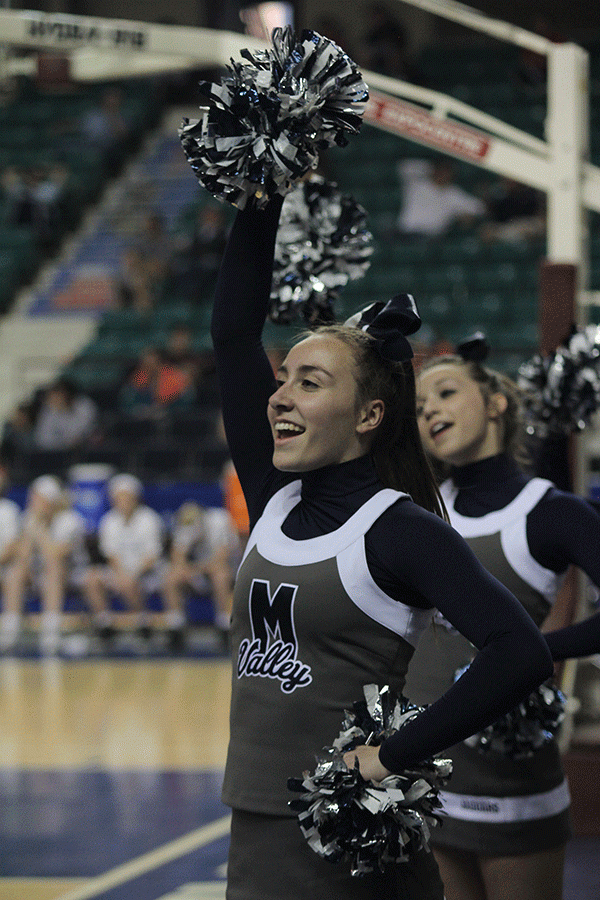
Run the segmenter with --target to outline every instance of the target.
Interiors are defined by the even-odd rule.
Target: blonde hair
[[[419,368],[419,374],[442,365],[453,365],[466,370],[467,374],[478,386],[486,404],[493,395],[499,393],[503,395],[507,402],[506,410],[501,414],[502,427],[500,436],[502,451],[511,457],[521,467],[526,467],[530,461],[525,439],[526,435],[523,419],[523,394],[515,382],[505,374],[482,365],[478,361],[466,360],[458,354],[445,354],[428,360]]]

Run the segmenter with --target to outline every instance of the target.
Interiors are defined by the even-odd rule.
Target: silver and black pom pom
[[[583,430],[600,406],[600,326],[593,325],[581,330],[574,329],[568,339],[551,354],[545,357],[537,355],[520,366],[517,379],[518,385],[524,393],[524,407],[527,431],[532,436],[542,438],[554,435],[562,435]]]
[[[464,743],[484,754],[489,754],[516,759],[524,759],[531,756],[554,739],[564,718],[565,712],[565,696],[551,680],[541,685],[519,704],[491,725],[466,740]],[[465,670],[457,672],[457,678]]]
[[[242,209],[250,202],[260,207],[276,194],[285,195],[303,175],[317,167],[321,152],[334,145],[345,146],[349,136],[359,131],[368,96],[367,87],[356,65],[337,44],[313,31],[304,30],[299,37],[289,28],[273,30],[271,47],[263,51],[242,50],[243,61],[232,61],[220,83],[200,83],[200,92],[205,101],[201,108],[201,119],[194,121],[185,119],[179,133],[184,151],[201,184],[214,196]]]
[[[368,268],[373,250],[373,238],[366,225],[366,212],[351,196],[340,192],[336,185],[313,174],[289,192],[284,200],[276,242],[269,318],[276,323],[287,324],[301,317],[310,325],[324,324],[335,320],[334,305],[341,289],[350,281],[362,277]]]
[[[310,846],[321,857],[331,862],[349,859],[352,876],[383,870],[386,865],[405,862],[418,850],[428,846],[429,827],[438,823],[439,790],[449,778],[452,766],[450,760],[431,758],[399,775],[392,775],[377,783],[363,780],[357,765],[351,770],[344,763],[343,754],[361,744],[367,743],[377,746],[423,710],[403,698],[395,699],[387,687],[368,685],[364,687],[365,699],[354,704],[352,711],[347,711],[342,730],[333,744],[317,757],[317,766],[314,773],[305,772],[302,779],[289,779],[287,787],[301,795],[289,804],[298,814],[300,827]]]

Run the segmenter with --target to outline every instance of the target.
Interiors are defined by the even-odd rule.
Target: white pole
[[[482,32],[501,40],[520,46],[541,54],[547,54],[551,46],[551,42],[546,38],[504,21],[493,18],[471,8],[455,0],[398,0],[399,3],[405,3],[439,16],[445,19],[457,22],[468,28]]]
[[[548,55],[548,112],[546,130],[552,174],[548,192],[547,229],[547,255],[549,263],[567,263],[576,266],[576,281],[573,311],[576,322],[580,326],[584,324],[587,311],[578,299],[580,290],[588,285],[589,255],[587,228],[587,212],[583,204],[584,190],[584,177],[589,153],[588,54],[578,46],[569,43],[553,46]],[[587,435],[582,439],[575,436],[572,443],[572,453],[574,461],[573,484],[575,492],[581,496],[587,496],[589,455],[586,449]],[[573,698],[576,684],[577,660],[568,660],[563,667],[561,686],[568,698]],[[575,708],[572,701],[567,708],[560,739],[561,752],[566,752],[572,739]],[[575,597],[574,622],[585,617],[585,578],[578,572]],[[555,314],[560,317],[560,309]]]
[[[585,282],[587,269],[587,239],[583,201],[583,183],[584,167],[589,151],[588,53],[576,44],[567,43],[553,46],[548,56],[548,112],[546,132],[552,169],[552,176],[548,191],[547,254],[550,262],[569,263],[580,267]]]

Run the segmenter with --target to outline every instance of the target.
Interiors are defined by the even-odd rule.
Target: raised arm
[[[268,398],[275,389],[275,380],[271,365],[262,344],[262,332],[267,313],[271,287],[274,247],[283,198],[277,196],[263,210],[248,208],[237,213],[223,258],[217,284],[211,330],[220,385],[223,419],[230,453],[242,487],[252,523],[258,515],[268,482],[273,473],[272,458],[273,447],[271,431],[266,415]]]

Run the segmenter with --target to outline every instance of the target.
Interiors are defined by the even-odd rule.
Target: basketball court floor
[[[220,786],[228,732],[229,663],[221,657],[203,659],[94,659],[77,661],[3,658],[0,667],[0,900],[149,900],[223,898],[229,823],[228,810],[220,802]]]
[[[0,658],[0,900],[200,900],[224,898],[229,825],[228,809],[220,802],[220,788],[227,743],[230,669],[228,660],[217,653],[186,659],[130,657],[117,658],[43,659],[34,657]],[[599,839],[577,837],[569,847],[565,900],[600,900]]]

